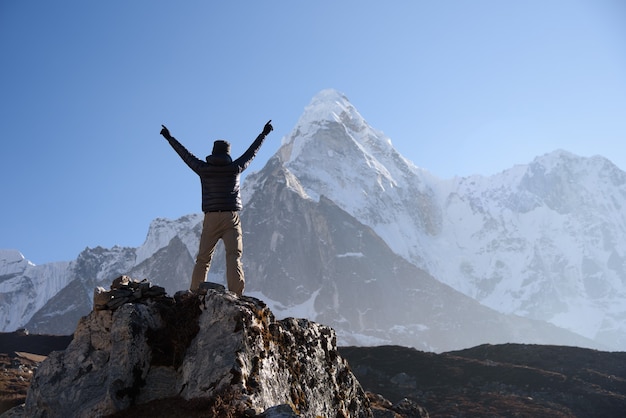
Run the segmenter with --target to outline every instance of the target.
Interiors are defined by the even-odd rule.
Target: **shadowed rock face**
[[[258,414],[277,405],[286,405],[302,416],[371,416],[368,399],[346,363],[338,354],[334,329],[302,319],[290,318],[278,321],[264,303],[257,299],[248,297],[239,298],[228,292],[209,290],[205,296],[183,294],[173,298],[146,299],[124,304],[114,310],[97,310],[82,318],[67,349],[52,353],[40,366],[32,382],[23,411],[23,416],[33,417],[56,416],[88,417],[109,415],[163,400],[169,400],[173,403],[202,403],[214,408],[218,405],[240,414],[244,412]]]

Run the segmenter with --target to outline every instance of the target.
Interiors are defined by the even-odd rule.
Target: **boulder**
[[[250,297],[240,297],[219,287],[205,289],[205,295],[185,292],[183,297],[172,298],[155,291],[156,297],[149,297],[149,285],[137,285],[131,295],[118,293],[135,282],[122,280],[115,283],[109,301],[124,298],[133,299],[122,304],[104,302],[81,320],[67,349],[51,353],[35,373],[21,416],[36,417],[85,417],[104,416],[147,409],[156,404],[161,405],[152,416],[167,416],[167,404],[211,411],[228,410],[231,416],[266,416],[339,417],[372,417],[369,401],[346,361],[338,354],[334,329],[303,319],[287,318],[278,322],[263,301]]]

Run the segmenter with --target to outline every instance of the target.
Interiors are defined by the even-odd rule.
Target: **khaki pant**
[[[204,217],[203,226],[198,253],[193,271],[190,289],[194,292],[199,288],[200,284],[206,280],[215,248],[220,238],[223,241],[226,255],[226,272],[228,289],[233,292],[239,295],[243,293],[245,282],[241,259],[243,247],[242,238],[242,230],[238,212],[234,211],[224,211],[222,212],[206,212]]]

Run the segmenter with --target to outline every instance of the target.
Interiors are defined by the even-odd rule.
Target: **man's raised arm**
[[[265,138],[273,129],[273,127],[271,124],[271,119],[265,125],[262,132],[258,136],[255,140],[246,151],[243,155],[236,160],[236,163],[240,166],[242,171],[246,169],[254,158],[255,157]]]
[[[177,139],[172,136],[167,128],[163,124],[160,133],[169,142],[172,147],[189,167],[195,172],[198,172],[206,163],[199,159],[186,149]]]

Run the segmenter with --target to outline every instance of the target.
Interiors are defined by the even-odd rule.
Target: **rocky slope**
[[[338,347],[339,354],[349,362],[350,368],[367,394],[375,417],[393,417],[397,418],[423,416],[438,417],[462,416],[469,417],[504,416],[535,417],[539,416],[562,417],[621,417],[626,406],[626,353],[613,353],[559,346],[505,344],[501,345],[484,345],[461,351],[437,354],[396,346],[364,347]],[[0,394],[0,413],[24,401],[33,370],[37,370],[37,363],[8,352],[0,354]],[[214,406],[208,402],[198,403],[167,399],[134,406],[114,416],[156,417],[183,411],[188,417],[199,416]],[[48,355],[51,349],[65,348],[71,338],[59,336],[40,336],[11,333],[0,335],[0,347],[4,352],[7,347],[17,351],[35,350]]]
[[[626,406],[626,352],[605,352],[571,347],[505,344],[501,345],[484,345],[465,350],[438,354],[422,352],[411,348],[392,346],[368,347],[341,347],[340,354],[348,360],[355,375],[365,390],[382,395],[393,404],[407,398],[425,408],[431,417],[485,417],[490,416],[545,417],[622,417]]]

